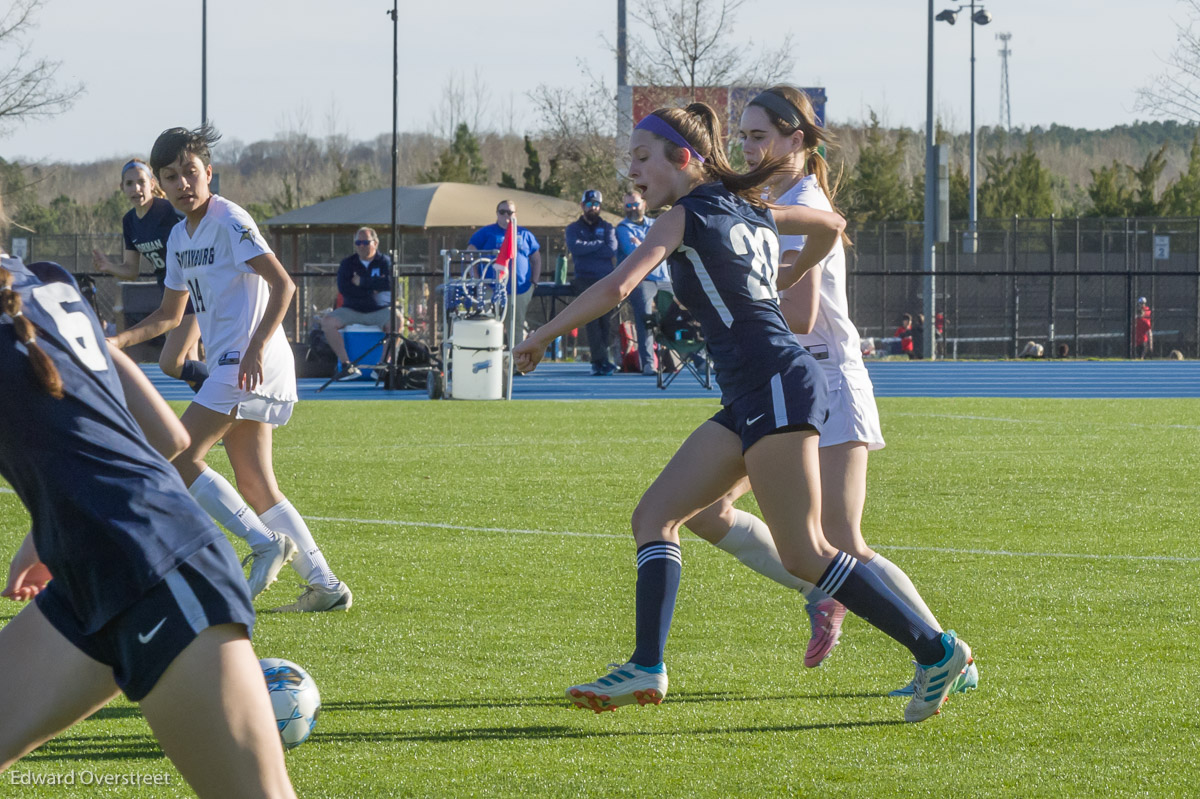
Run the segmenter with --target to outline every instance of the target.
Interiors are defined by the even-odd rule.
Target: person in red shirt
[[[900,325],[895,332],[894,336],[901,339],[898,354],[902,354],[912,356],[914,344],[913,339],[913,317],[907,313],[902,316]]]
[[[1144,358],[1152,352],[1153,339],[1151,319],[1151,309],[1145,303],[1144,298],[1139,298],[1133,328],[1134,357],[1139,360]]]

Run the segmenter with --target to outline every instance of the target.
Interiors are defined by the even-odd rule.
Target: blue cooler
[[[383,360],[383,346],[382,339],[384,335],[383,329],[377,326],[351,324],[343,327],[341,331],[348,357],[353,361],[358,361],[363,374],[358,380],[374,380],[369,367],[379,365]]]

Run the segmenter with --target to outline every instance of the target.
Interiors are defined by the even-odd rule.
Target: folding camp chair
[[[712,390],[712,362],[698,324],[687,310],[677,302],[670,291],[660,290],[655,296],[653,313],[647,319],[647,326],[653,333],[657,364],[656,376],[658,389],[665,389],[684,371],[690,372],[704,388]]]

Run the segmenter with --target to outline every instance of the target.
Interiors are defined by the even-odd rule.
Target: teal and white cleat
[[[624,664],[609,663],[609,673],[594,682],[571,686],[566,692],[568,699],[578,708],[592,710],[597,713],[615,709],[620,706],[636,703],[640,706],[651,704],[660,704],[667,692],[668,679],[663,663],[651,669],[629,662]]]
[[[979,679],[978,670],[972,658],[972,660],[955,681],[948,694],[965,693],[978,687]],[[888,697],[911,697],[914,693],[915,679],[903,687],[890,691]]]
[[[979,679],[979,675],[977,667],[972,659],[967,666],[956,679],[950,690],[949,694],[964,693],[970,690],[974,690],[978,687]]]
[[[942,641],[947,650],[946,656],[938,663],[926,666],[917,665],[916,674],[914,678],[914,694],[905,709],[905,720],[911,722],[920,722],[938,713],[942,704],[957,680],[972,660],[971,648],[951,632],[942,634]]]

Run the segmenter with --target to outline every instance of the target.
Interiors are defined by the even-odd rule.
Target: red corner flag
[[[515,213],[511,218],[495,261],[497,268],[497,276],[500,280],[508,281],[508,268],[515,268],[517,252],[515,239],[517,227]]]

